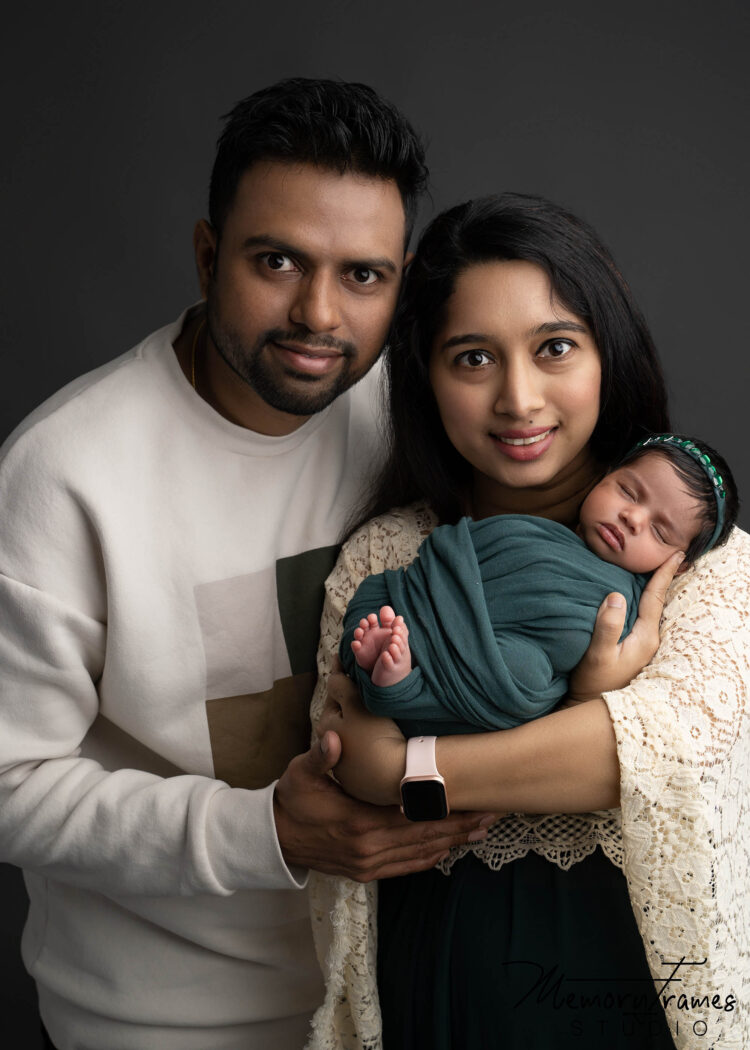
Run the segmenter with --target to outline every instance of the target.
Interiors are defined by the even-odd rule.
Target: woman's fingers
[[[656,634],[656,644],[658,648],[658,630],[667,591],[684,559],[684,552],[676,552],[661,566],[653,574],[642,594],[639,605],[638,619],[634,628],[640,630],[647,629],[651,632]]]
[[[620,594],[615,592],[608,595],[600,607],[597,616],[591,642],[588,650],[584,659],[589,658],[594,661],[611,652],[618,644],[624,625],[627,609],[627,604],[624,597]]]
[[[570,678],[569,696],[575,700],[592,699],[607,691],[623,687],[631,681],[653,657],[659,647],[659,624],[668,588],[685,557],[680,551],[670,557],[653,575],[642,595],[639,604],[638,617],[630,633],[623,641],[619,642],[626,616],[626,603],[624,597],[615,593],[609,595],[600,608],[589,648]]]

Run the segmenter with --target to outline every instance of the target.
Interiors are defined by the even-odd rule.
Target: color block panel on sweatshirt
[[[278,607],[292,673],[297,674],[315,670],[317,649],[319,640],[319,628],[324,598],[324,583],[334,566],[339,550],[338,544],[303,552],[294,556],[277,560],[276,568]]]
[[[289,677],[292,673],[276,598],[276,567],[272,565],[259,572],[198,585],[194,591],[206,662],[206,700],[266,692],[276,680]]]
[[[209,700],[206,705],[215,776],[235,787],[251,789],[264,787],[280,776],[295,755],[307,750],[310,739],[309,706],[316,678],[314,671],[275,682],[270,690],[252,695],[233,696]]]
[[[308,749],[310,737],[309,706],[316,677],[316,658],[325,579],[336,561],[337,546],[310,550],[282,560],[260,572],[195,586],[195,598],[205,656],[207,721],[215,776],[235,786],[253,788],[265,786],[281,774],[292,757]]]

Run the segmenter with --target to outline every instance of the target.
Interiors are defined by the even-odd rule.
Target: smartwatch
[[[427,821],[444,819],[448,814],[449,809],[444,779],[437,771],[435,753],[436,736],[416,736],[408,739],[407,745],[405,774],[400,783],[400,789],[402,802],[401,810],[410,821]]]

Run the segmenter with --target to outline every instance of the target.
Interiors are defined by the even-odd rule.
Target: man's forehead
[[[242,175],[230,210],[227,215],[223,233],[240,240],[266,235],[309,252],[321,251],[350,255],[395,253],[395,261],[400,261],[403,251],[405,228],[405,216],[402,199],[396,181],[347,171],[341,172],[311,165],[265,161],[256,164]]]

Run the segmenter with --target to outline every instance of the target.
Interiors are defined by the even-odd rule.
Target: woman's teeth
[[[511,438],[500,436],[499,440],[503,443],[516,446],[522,446],[537,443],[547,437],[551,431],[552,427],[550,429],[538,435],[528,438]]]

